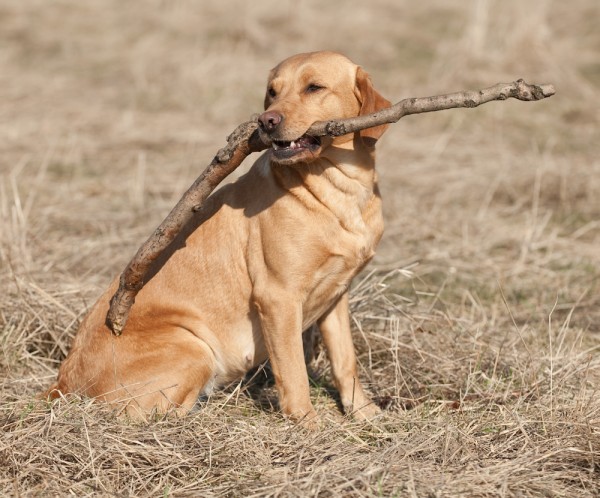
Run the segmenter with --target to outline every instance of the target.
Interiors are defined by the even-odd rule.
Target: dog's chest
[[[300,181],[293,171],[274,169],[276,183],[286,188],[273,188],[274,194],[265,201],[266,209],[261,210],[258,217],[250,220],[250,246],[257,249],[247,251],[249,275],[252,281],[261,288],[278,288],[291,298],[302,304],[305,326],[319,318],[348,287],[352,279],[373,256],[383,231],[381,204],[375,181],[371,185],[347,178],[342,172],[334,168],[315,174],[307,175]]]

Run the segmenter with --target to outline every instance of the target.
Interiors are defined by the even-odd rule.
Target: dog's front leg
[[[369,419],[379,414],[381,410],[367,396],[359,380],[356,365],[356,358],[351,333],[349,317],[349,303],[348,292],[345,292],[336,303],[319,321],[319,326],[331,365],[333,377],[340,394],[341,401],[345,412],[350,414],[359,419]]]
[[[255,297],[254,301],[260,317],[263,335],[274,375],[278,391],[280,408],[284,414],[295,420],[305,422],[314,426],[316,414],[310,400],[308,377],[304,358],[302,338],[302,308],[300,303],[295,303],[291,297],[271,291],[269,297]]]

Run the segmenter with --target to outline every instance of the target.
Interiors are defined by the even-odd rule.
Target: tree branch
[[[221,181],[240,165],[250,153],[264,150],[271,146],[269,138],[258,131],[256,118],[238,126],[227,139],[227,145],[218,151],[210,164],[185,193],[166,218],[138,250],[121,275],[118,289],[112,298],[106,320],[106,324],[115,335],[120,335],[126,324],[130,309],[134,303],[136,295],[143,286],[152,264],[174,240],[181,230],[193,218],[194,213]],[[473,108],[490,101],[514,98],[525,101],[535,101],[554,95],[555,91],[552,85],[530,85],[521,80],[508,84],[500,84],[477,91],[467,91],[432,97],[404,99],[391,107],[368,115],[339,120],[334,120],[314,123],[306,133],[312,136],[338,136],[385,124],[393,123],[408,115],[455,108]]]

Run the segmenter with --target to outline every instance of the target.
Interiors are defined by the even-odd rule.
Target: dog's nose
[[[275,111],[267,111],[260,115],[258,119],[259,125],[264,132],[270,133],[274,131],[277,127],[283,120],[283,116]]]

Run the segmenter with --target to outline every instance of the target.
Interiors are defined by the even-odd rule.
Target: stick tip
[[[540,85],[540,87],[544,95],[544,97],[549,97],[555,95],[556,91],[554,85],[550,84],[543,84],[545,85]]]
[[[120,320],[111,318],[110,314],[106,316],[105,324],[109,329],[112,333],[112,334],[116,336],[120,336],[122,333],[123,328],[123,324]]]

